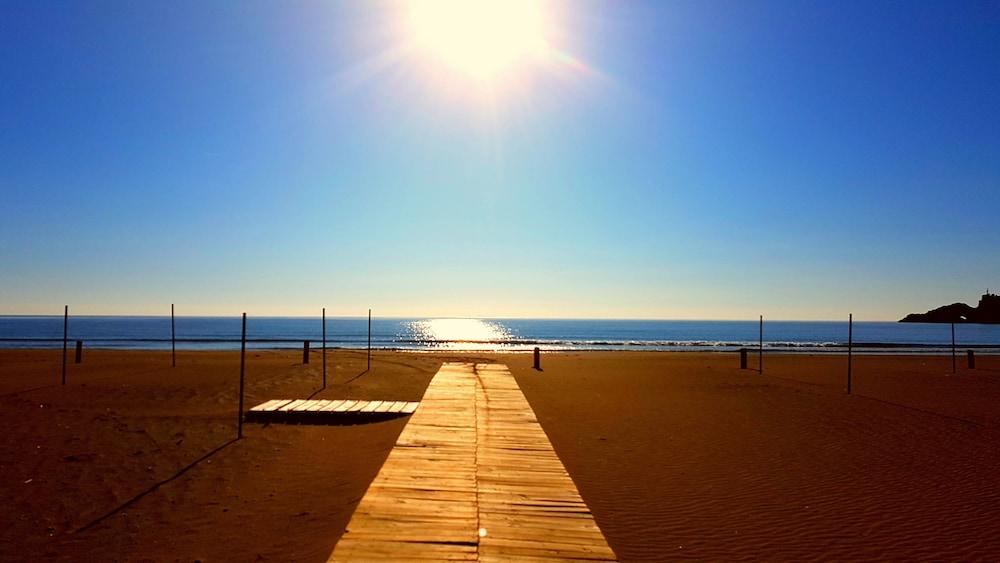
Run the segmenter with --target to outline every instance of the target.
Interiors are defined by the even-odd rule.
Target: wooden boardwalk
[[[422,400],[356,510],[329,561],[461,560],[466,561],[552,561],[565,560],[614,561],[614,556],[506,365],[445,363],[432,380]]]
[[[420,403],[414,402],[383,400],[335,400],[277,399],[264,402],[250,409],[246,414],[246,421],[254,422],[320,423],[362,416],[366,418],[390,418],[412,414]]]

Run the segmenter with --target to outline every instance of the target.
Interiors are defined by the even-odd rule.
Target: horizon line
[[[654,317],[564,317],[548,316],[538,317],[516,316],[466,316],[444,315],[372,315],[372,319],[406,320],[423,319],[442,319],[509,320],[553,320],[576,321],[652,321],[675,322],[759,322],[759,318],[694,318],[690,317],[678,318]],[[170,314],[76,314],[69,316],[78,318],[85,317],[96,318],[119,317],[171,318]],[[320,319],[322,315],[253,315],[246,313],[248,317],[271,319],[291,318],[296,319]],[[802,319],[774,318],[768,319],[765,315],[764,320],[774,322],[847,322],[847,319]],[[175,315],[173,317],[200,318],[239,318],[243,312],[230,315],[211,314]],[[22,313],[14,314],[0,313],[0,318],[35,317],[45,317],[60,318],[64,315]],[[368,319],[367,315],[328,315],[326,319]],[[856,322],[901,322],[897,319],[871,319],[859,320],[855,319]]]

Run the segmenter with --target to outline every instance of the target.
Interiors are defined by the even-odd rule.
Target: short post
[[[849,314],[848,360],[847,379],[847,394],[851,394],[852,390],[852,359],[853,337],[853,314]]]
[[[75,364],[82,364],[82,341],[77,340],[75,344]]]
[[[740,370],[747,369],[747,363],[748,351],[745,347],[740,349]]]
[[[325,309],[324,307],[322,310],[322,368],[323,388],[325,389],[327,382],[326,346],[326,332]]]
[[[536,370],[540,370],[540,348],[536,346],[533,351],[533,368]]]
[[[171,337],[172,363],[172,367],[176,367],[176,342],[175,323],[174,304],[171,304]]]
[[[367,360],[368,364],[367,365],[369,371],[371,368],[371,308],[368,311],[368,337]]]
[[[303,359],[302,364],[309,364],[309,351],[310,341],[306,339],[303,343]]]
[[[956,353],[955,332],[955,324],[951,322],[951,341],[952,363],[952,372],[954,375],[957,371]]]
[[[63,344],[62,367],[62,385],[66,385],[66,373],[67,355],[68,333],[68,304],[64,308],[64,333]]]
[[[761,314],[760,318],[759,339],[759,349],[758,353],[759,359],[759,371],[762,375],[763,371],[763,318]]]
[[[975,358],[974,351],[970,349],[971,350],[967,350],[967,361],[968,369],[975,369]]]
[[[241,345],[240,368],[239,400],[238,413],[238,428],[237,439],[242,439],[242,434],[244,399],[245,362],[246,340],[246,313],[242,313],[242,328]]]

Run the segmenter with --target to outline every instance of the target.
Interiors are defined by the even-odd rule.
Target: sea
[[[375,349],[482,351],[567,350],[728,351],[758,346],[762,337],[759,321],[524,319],[374,318],[369,323],[368,317],[326,317],[326,346],[332,348]],[[172,329],[170,316],[70,316],[65,329],[71,346],[78,339],[88,348],[113,349],[170,349]],[[938,353],[952,349],[952,324],[877,322],[854,322],[851,340],[856,353]],[[848,321],[765,321],[762,336],[764,350],[811,353],[844,353],[849,339]],[[322,347],[323,323],[319,317],[250,317],[246,321],[247,347],[257,349],[300,348],[307,339],[314,348]],[[227,350],[241,347],[241,317],[211,317],[177,316],[172,327],[178,350]],[[63,316],[0,316],[0,348],[61,348],[65,327]],[[1000,325],[957,324],[953,327],[956,346],[988,354],[1000,354]]]

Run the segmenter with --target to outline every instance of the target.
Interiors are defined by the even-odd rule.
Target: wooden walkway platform
[[[506,365],[446,363],[435,376],[383,466],[360,503],[329,561],[394,561],[417,560],[508,561],[612,561],[616,559]]]
[[[389,418],[412,414],[417,408],[418,402],[395,401],[336,400],[275,399],[262,403],[250,409],[246,415],[246,421],[253,422],[319,423],[340,420],[345,417],[364,416],[368,418]]]

